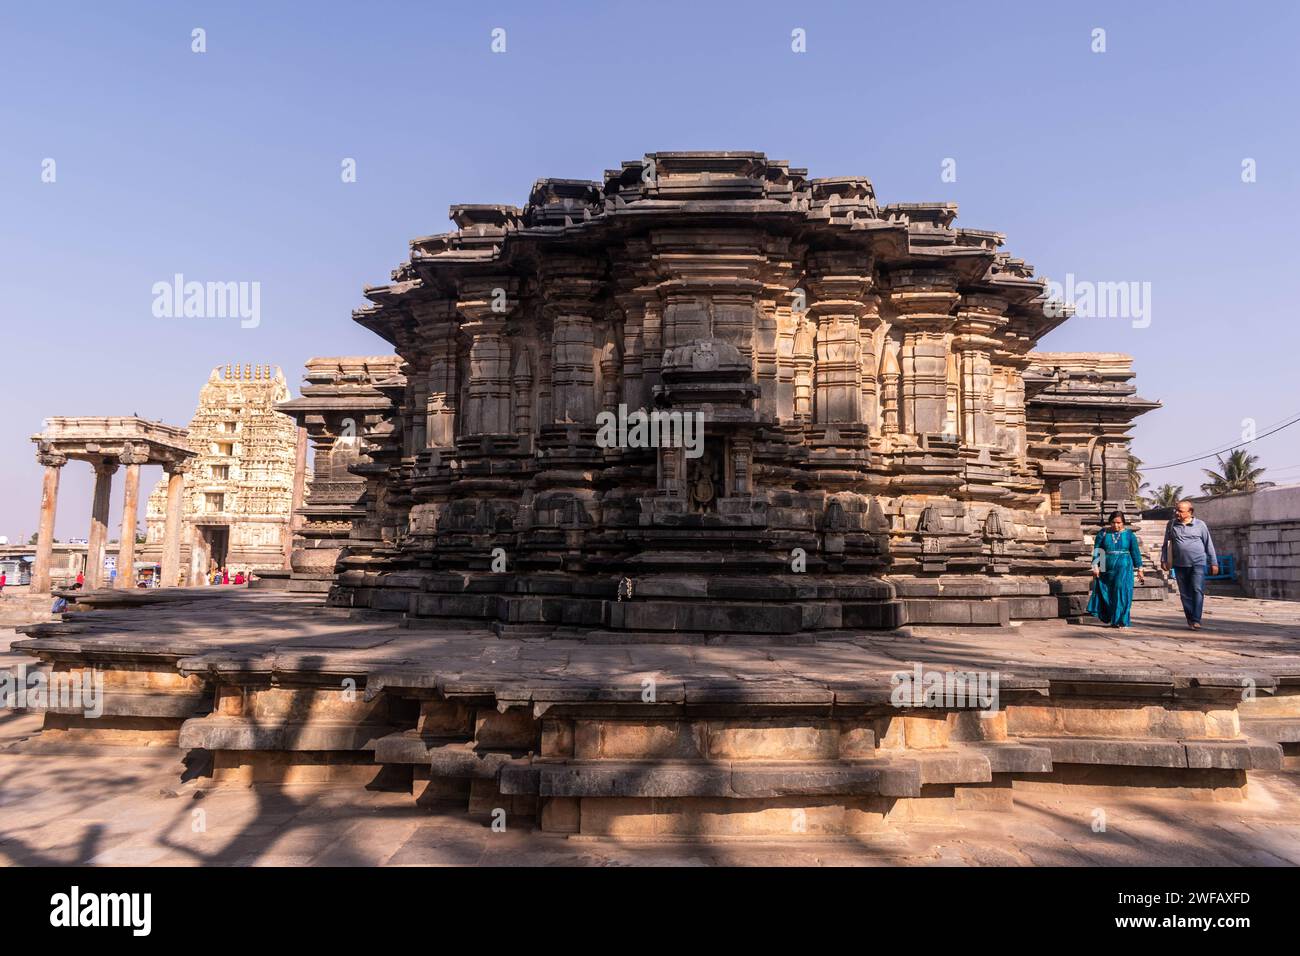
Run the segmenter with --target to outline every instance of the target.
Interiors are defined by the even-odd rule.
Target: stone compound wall
[[[1238,580],[1249,597],[1286,600],[1300,600],[1300,484],[1261,489],[1257,491],[1194,499],[1196,515],[1209,525],[1218,554],[1235,556],[1238,569]]]

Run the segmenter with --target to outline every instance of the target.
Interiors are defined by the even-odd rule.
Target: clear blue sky
[[[1122,319],[1073,319],[1040,347],[1133,353],[1143,395],[1166,403],[1139,424],[1135,453],[1155,465],[1234,441],[1245,417],[1264,425],[1300,413],[1296,282],[1300,193],[1295,3],[1020,3],[532,2],[514,3],[8,3],[0,15],[0,303],[4,385],[0,433],[0,532],[14,539],[35,529],[41,479],[28,438],[50,414],[133,414],[186,424],[209,369],[233,361],[281,365],[295,390],[308,356],[385,352],[383,343],[349,320],[364,284],[384,281],[413,237],[447,230],[446,207],[455,202],[521,203],[539,176],[599,178],[603,170],[655,149],[759,149],[823,176],[868,175],[882,201],[958,201],[961,225],[1005,231],[1009,249],[1051,277],[1152,283],[1152,325],[1141,330]],[[234,320],[154,319],[151,286],[179,272],[192,279],[261,282],[261,326],[242,330]],[[84,537],[89,515],[89,469],[76,463],[65,470],[57,536]],[[1300,425],[1253,448],[1277,480],[1300,480]],[[1201,473],[1190,465],[1149,476],[1197,487]],[[343,158],[357,159],[357,183],[339,181]],[[492,28],[506,29],[507,53],[490,52]],[[807,54],[790,51],[792,29],[807,30]],[[1241,161],[1256,159],[1258,182],[1241,183]],[[207,53],[191,53],[193,28],[207,30]],[[1106,29],[1106,53],[1090,52],[1092,28]],[[940,181],[941,162],[957,160],[957,182]],[[41,183],[43,159],[57,161],[57,182]]]

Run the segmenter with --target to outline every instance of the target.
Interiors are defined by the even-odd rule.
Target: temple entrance
[[[198,559],[195,563],[195,572],[206,578],[214,568],[219,569],[226,566],[229,541],[229,527],[197,527],[198,537]]]

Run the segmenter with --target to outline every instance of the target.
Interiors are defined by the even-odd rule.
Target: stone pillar
[[[449,448],[454,445],[458,389],[455,308],[450,301],[413,306],[420,329],[428,335],[426,347],[429,358],[426,387],[426,444],[433,448]]]
[[[167,465],[168,480],[161,567],[161,586],[166,587],[178,586],[180,577],[181,531],[183,519],[183,507],[184,476],[191,464],[186,460]]]
[[[647,298],[655,293],[652,288],[637,288],[630,292],[615,297],[623,312],[622,401],[631,410],[644,407],[649,409],[651,402],[644,380],[645,339],[644,335]]]
[[[879,375],[881,386],[881,430],[883,435],[898,435],[900,431],[899,384],[901,372],[895,352],[886,341],[883,346]]]
[[[515,361],[512,375],[514,392],[514,426],[516,435],[524,439],[531,439],[533,430],[532,422],[533,404],[533,385],[534,379],[529,344],[520,340],[517,357]]]
[[[292,570],[292,553],[294,538],[303,525],[303,518],[300,512],[304,505],[305,500],[307,469],[308,436],[306,428],[300,426],[296,431],[295,462],[289,522],[284,526],[282,539],[283,559],[282,569]]]
[[[603,410],[616,413],[618,405],[622,399],[622,384],[621,377],[622,355],[616,341],[610,340],[601,349],[600,361],[601,383],[601,405]],[[613,338],[617,337],[616,331],[611,329],[609,335]]]
[[[67,461],[67,456],[50,451],[40,451],[37,459],[45,468],[43,479],[36,554],[31,583],[33,593],[48,593],[51,588],[50,566],[51,566],[58,492],[61,470]]]
[[[809,255],[809,310],[817,321],[815,421],[820,424],[839,423],[861,423],[865,420],[862,410],[862,368],[860,318],[865,310],[864,300],[872,283],[870,264],[859,253],[837,252],[819,252]]]
[[[993,387],[993,413],[995,441],[998,447],[1023,461],[1027,453],[1027,424],[1023,372],[1029,363],[1027,354],[1033,342],[1012,329],[1003,329],[1000,345],[991,355]]]
[[[875,334],[881,323],[880,306],[880,297],[871,292],[863,296],[863,309],[859,322],[859,332],[861,395],[860,403],[861,419],[868,426],[870,435],[878,437],[881,433],[878,373],[878,363],[875,345]]]
[[[897,313],[895,324],[903,334],[901,353],[901,431],[914,437],[943,433],[947,406],[948,345],[946,335],[954,321],[949,312],[959,298],[954,279],[941,273],[916,270],[902,270],[891,277],[890,300]]]
[[[797,374],[795,341],[806,313],[798,298],[793,293],[784,293],[778,300],[776,310],[776,419],[780,422],[791,422],[795,420],[795,382]]]
[[[118,560],[118,573],[114,585],[121,590],[134,588],[134,565],[136,526],[138,522],[139,476],[140,466],[150,460],[147,452],[136,450],[128,441],[119,457],[120,463],[125,466],[124,481],[124,494]]]
[[[594,421],[594,344],[591,320],[588,316],[568,312],[555,315],[552,340],[552,416],[555,423],[574,423],[588,424]]]
[[[514,433],[511,410],[512,387],[509,344],[506,338],[506,322],[510,313],[517,305],[516,280],[509,278],[488,278],[467,284],[455,306],[463,319],[461,329],[470,339],[468,388],[461,435],[506,435]]]
[[[95,478],[90,529],[88,537],[87,564],[85,575],[85,589],[91,590],[101,586],[104,575],[103,567],[107,540],[107,530],[111,493],[112,477],[118,467],[118,461],[105,458],[94,464]]]
[[[816,328],[811,321],[795,317],[798,326],[794,337],[793,354],[794,375],[793,388],[795,421],[804,424],[811,423],[813,415],[813,377],[815,360],[814,347],[814,335]]]
[[[963,297],[954,331],[953,348],[959,359],[960,393],[959,425],[962,443],[969,447],[996,445],[993,368],[989,357],[1000,345],[997,333],[1008,322],[1003,314],[1007,305],[1006,300],[991,296],[970,294]]]
[[[945,379],[946,385],[945,398],[946,396],[944,435],[960,436],[960,371],[958,358],[956,352],[949,350],[947,357]]]
[[[552,320],[551,351],[551,423],[562,424],[594,425],[596,411],[595,382],[595,345],[593,325],[597,311],[594,300],[600,291],[601,283],[594,271],[594,264],[579,258],[560,258],[544,263],[542,283],[545,307]]]

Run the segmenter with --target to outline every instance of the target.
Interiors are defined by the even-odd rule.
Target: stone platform
[[[170,591],[167,602],[137,607],[126,592],[104,597],[115,608],[73,612],[63,622],[31,626],[14,648],[63,673],[93,668],[104,676],[104,714],[92,720],[67,707],[47,710],[41,732],[14,746],[35,756],[143,745],[183,752],[221,787],[319,785],[407,790],[419,806],[448,808],[487,820],[529,819],[544,832],[655,839],[848,837],[959,817],[965,811],[1009,811],[1025,793],[1134,794],[1239,801],[1247,798],[1249,777],[1293,765],[1300,739],[1300,631],[1293,603],[1223,599],[1212,602],[1204,632],[1186,630],[1172,602],[1143,604],[1138,625],[1126,631],[1040,620],[1009,627],[921,627],[805,643],[607,644],[586,641],[502,639],[479,623],[429,622],[324,608],[314,599],[269,591]],[[997,674],[999,699],[983,715],[968,701],[898,702],[895,674],[925,672]]]

